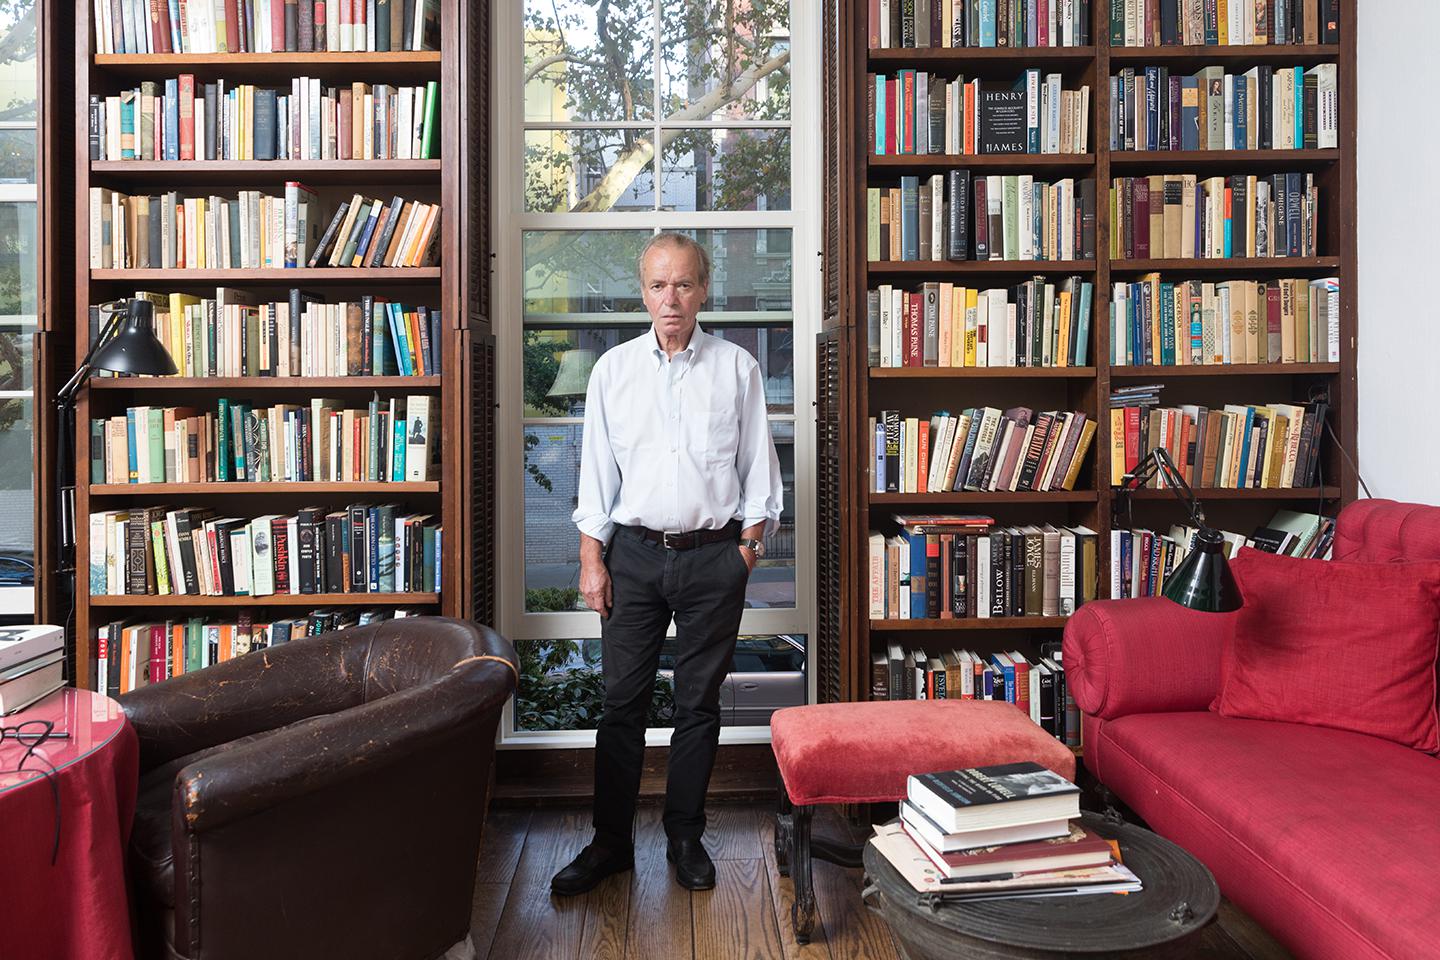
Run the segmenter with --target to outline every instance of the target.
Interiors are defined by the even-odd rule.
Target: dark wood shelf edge
[[[88,389],[113,390],[158,389],[169,390],[287,389],[310,391],[318,389],[435,388],[442,386],[441,376],[414,377],[390,376],[327,377],[323,378],[295,377],[177,378],[147,377],[98,378],[88,381]]]
[[[440,595],[435,593],[349,593],[333,594],[241,596],[177,595],[118,595],[90,596],[84,599],[93,607],[141,607],[177,605],[219,607],[272,606],[409,605],[440,603]]]
[[[1096,372],[1096,367],[883,367],[869,367],[869,376],[873,379],[1000,379],[1094,379]]]
[[[1020,617],[963,618],[953,619],[926,619],[870,620],[869,627],[872,632],[925,631],[969,631],[993,629],[1060,629],[1068,622],[1068,616],[1025,616]]]

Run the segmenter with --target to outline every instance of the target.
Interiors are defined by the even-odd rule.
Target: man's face
[[[671,244],[659,244],[648,250],[642,263],[642,298],[660,337],[687,339],[695,327],[697,315],[708,295],[708,288],[700,282],[700,263],[698,255],[691,249]]]

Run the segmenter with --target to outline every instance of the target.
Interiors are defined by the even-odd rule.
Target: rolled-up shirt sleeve
[[[610,442],[607,418],[602,399],[605,364],[601,362],[594,368],[587,388],[577,505],[572,518],[580,532],[603,543],[608,543],[615,526],[611,514],[620,490],[621,474]]]
[[[769,426],[763,383],[758,364],[752,364],[745,380],[741,406],[740,429],[737,456],[737,468],[740,481],[742,524],[747,528],[764,521],[764,532],[767,537],[778,528],[783,502],[783,483],[777,455]]]

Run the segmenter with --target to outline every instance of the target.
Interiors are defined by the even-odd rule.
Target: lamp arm
[[[1150,451],[1134,471],[1124,476],[1118,489],[1126,493],[1142,486],[1157,474],[1162,476],[1175,494],[1187,507],[1192,525],[1199,527],[1206,526],[1202,505],[1163,446]],[[1129,498],[1125,497],[1127,509]]]
[[[118,310],[111,310],[107,324],[100,332],[99,336],[92,343],[72,376],[56,393],[56,404],[63,406],[72,403],[74,396],[91,370],[91,362],[96,352],[111,336],[121,321],[122,312]],[[98,306],[103,311],[112,304],[108,303]]]

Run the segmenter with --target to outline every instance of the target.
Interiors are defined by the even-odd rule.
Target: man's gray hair
[[[696,256],[700,264],[700,275],[699,280],[702,286],[708,287],[711,269],[711,261],[707,249],[688,234],[671,231],[663,231],[651,237],[641,249],[636,261],[637,279],[643,287],[644,282],[643,271],[643,263],[646,256],[653,247],[667,245],[692,251]]]

